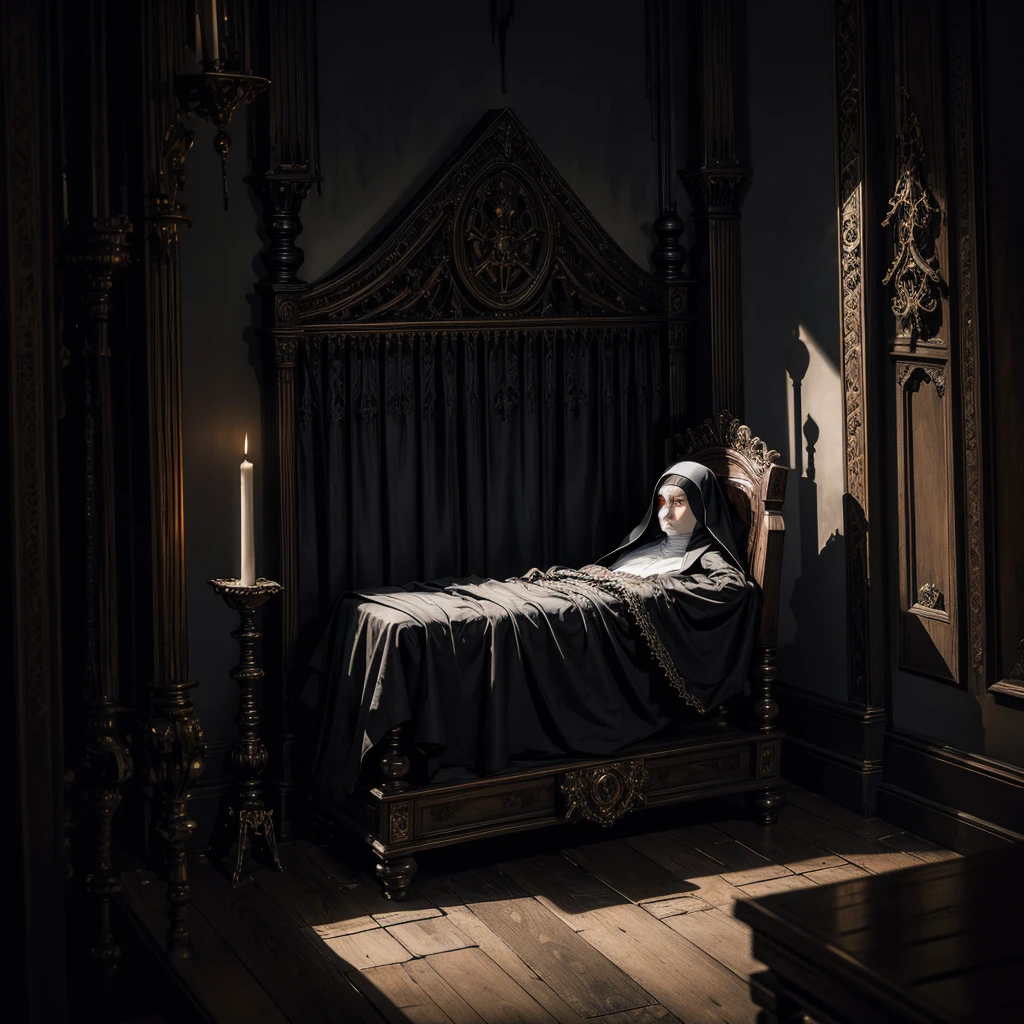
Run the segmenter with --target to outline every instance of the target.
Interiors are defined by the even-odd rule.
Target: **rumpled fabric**
[[[640,578],[589,565],[582,570],[555,567],[503,581],[471,577],[350,593],[339,601],[315,656],[303,699],[321,725],[313,773],[317,790],[339,801],[353,790],[364,758],[392,727],[405,723],[431,779],[447,769],[463,768],[482,776],[497,773],[511,764],[564,757],[609,755],[654,736],[689,715],[713,708],[743,687],[750,662],[760,606],[760,590],[735,563],[734,556],[706,545],[689,553],[685,572]]]

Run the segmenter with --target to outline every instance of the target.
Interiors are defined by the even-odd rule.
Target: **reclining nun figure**
[[[621,544],[596,564],[577,569],[556,566],[504,580],[467,577],[350,593],[341,599],[314,662],[311,683],[304,698],[323,725],[315,774],[321,790],[338,799],[352,790],[363,757],[394,727],[405,722],[432,781],[455,781],[469,773],[484,775],[569,755],[604,756],[654,738],[715,707],[744,687],[760,608],[760,591],[746,573],[715,474],[696,462],[673,464],[658,480],[644,518]]]

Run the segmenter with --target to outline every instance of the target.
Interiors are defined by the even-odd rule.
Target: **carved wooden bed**
[[[785,798],[772,692],[787,469],[777,464],[778,456],[725,411],[696,429],[686,429],[688,281],[661,283],[637,267],[604,232],[567,186],[509,110],[489,114],[373,245],[340,270],[311,285],[269,285],[274,320],[266,338],[273,368],[266,423],[275,477],[267,492],[271,528],[281,540],[273,573],[285,587],[270,665],[280,664],[281,687],[267,693],[268,718],[279,726],[272,753],[274,792],[269,793],[284,838],[294,834],[303,804],[305,740],[297,694],[303,682],[313,623],[308,595],[319,593],[323,606],[354,585],[345,575],[328,583],[306,579],[319,571],[309,535],[323,516],[317,489],[309,485],[310,440],[359,408],[363,423],[434,415],[475,381],[453,367],[461,344],[481,353],[526,351],[536,339],[537,358],[512,385],[503,373],[484,415],[505,418],[510,401],[525,406],[556,387],[558,345],[593,346],[597,359],[614,361],[622,338],[661,368],[648,399],[650,444],[640,460],[645,493],[666,464],[680,458],[701,461],[714,471],[747,530],[749,573],[763,589],[763,606],[751,678],[751,696],[712,713],[677,737],[622,751],[613,758],[564,761],[454,784],[424,782],[399,725],[364,759],[360,785],[337,816],[372,849],[383,891],[402,899],[416,869],[414,853],[478,838],[537,828],[582,818],[608,825],[639,805],[657,806],[723,794],[747,793],[761,822],[769,824]],[[530,229],[509,289],[506,279],[482,272],[489,264],[472,245],[475,202],[509,193],[530,214]],[[606,418],[635,413],[645,392],[608,386],[590,399]],[[310,382],[359,370],[359,379],[335,391],[315,389]],[[325,359],[343,349],[358,351],[359,366],[352,359],[329,370]],[[491,241],[490,270],[503,253],[501,231]]]

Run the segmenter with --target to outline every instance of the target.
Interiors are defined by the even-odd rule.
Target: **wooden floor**
[[[362,863],[346,860],[301,840],[282,847],[283,875],[259,866],[235,889],[215,865],[201,858],[189,863],[195,904],[189,918],[197,957],[172,968],[202,1018],[226,1022],[388,1021],[421,1024],[568,1024],[598,1018],[602,1024],[754,1022],[756,1014],[748,994],[747,977],[761,967],[751,958],[749,931],[731,916],[735,901],[957,856],[877,819],[861,819],[819,797],[795,790],[777,825],[764,829],[746,820],[739,806],[707,804],[632,815],[613,830],[565,828],[423,855],[412,899],[402,904],[385,901]],[[162,888],[150,873],[126,874],[126,899],[143,932],[161,938],[167,927]]]

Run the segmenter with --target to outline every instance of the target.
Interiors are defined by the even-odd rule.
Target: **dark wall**
[[[632,258],[648,266],[649,226],[657,212],[655,160],[645,88],[645,4],[628,0],[521,0],[508,36],[507,93],[501,94],[497,44],[491,45],[487,4],[479,0],[448,0],[442,5],[396,0],[387,4],[321,3],[318,8],[319,93],[323,194],[306,199],[300,243],[308,254],[300,275],[310,281],[345,259],[402,205],[488,109],[510,105],[585,204]],[[235,618],[204,582],[209,578],[238,573],[238,473],[243,435],[248,431],[257,488],[257,573],[264,562],[258,510],[264,480],[257,363],[253,355],[252,293],[259,275],[259,217],[245,185],[245,129],[239,114],[229,166],[231,209],[221,209],[219,162],[212,148],[212,127],[197,123],[184,200],[195,222],[182,241],[184,452],[190,675],[201,684],[195,691],[200,717],[213,753],[206,784],[220,773],[232,735],[237,689],[227,674],[236,661]]]
[[[779,661],[782,681],[837,699],[846,700],[845,593],[844,540],[842,536],[843,424],[839,347],[839,314],[831,5],[817,0],[748,3],[748,52],[750,157],[754,178],[741,214],[745,396],[748,424],[792,467],[784,511],[786,526],[779,631]]]

